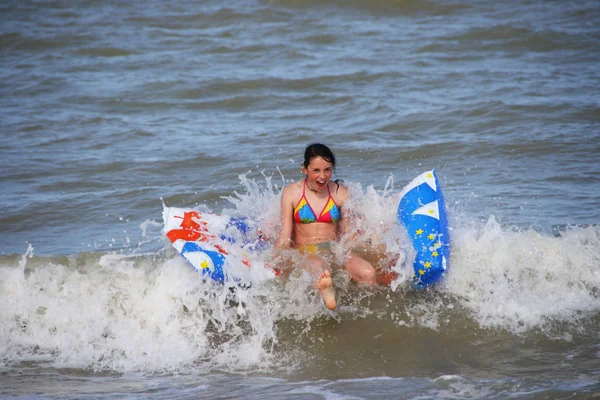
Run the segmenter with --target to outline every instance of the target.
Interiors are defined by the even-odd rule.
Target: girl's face
[[[302,171],[307,177],[307,184],[311,190],[319,192],[326,189],[327,185],[333,174],[333,165],[321,157],[318,156],[311,159],[308,167],[302,166]]]

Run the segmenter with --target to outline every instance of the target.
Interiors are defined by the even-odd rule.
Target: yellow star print
[[[421,270],[419,270],[419,274],[422,275],[426,274],[425,273],[425,271]]]
[[[418,229],[416,232],[417,235],[421,235],[423,234],[423,230],[422,229]]]
[[[428,173],[427,176],[428,178],[432,178],[434,176],[430,173]]]
[[[439,255],[437,251],[433,251],[432,254],[433,257],[438,257],[438,255]]]
[[[203,260],[201,264],[201,268],[204,269],[209,267],[209,266],[206,260]]]
[[[430,234],[426,237],[430,240],[431,240],[435,239],[436,235],[435,235],[433,233],[431,234]]]
[[[431,266],[431,262],[428,261],[424,263],[425,267],[426,268],[430,268]]]

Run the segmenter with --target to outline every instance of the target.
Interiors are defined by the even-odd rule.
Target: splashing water
[[[600,243],[600,227],[570,228],[557,237],[543,235],[531,229],[503,228],[492,215],[482,226],[465,226],[453,230],[453,269],[447,279],[445,290],[462,299],[465,306],[470,309],[481,326],[505,328],[513,332],[520,333],[554,320],[575,322],[581,316],[600,309],[600,268],[600,257],[597,250]]]

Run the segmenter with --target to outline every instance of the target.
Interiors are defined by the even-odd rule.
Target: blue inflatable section
[[[244,218],[231,217],[226,227],[227,228],[234,226],[241,234],[245,236],[248,232],[249,228]],[[236,238],[228,236],[222,234],[220,237],[221,239],[229,242],[230,243],[234,243],[237,241]]]
[[[205,268],[199,269],[203,275],[207,275],[214,280],[222,283],[225,279],[225,275],[223,269],[225,262],[225,256],[221,253],[204,249],[198,244],[194,242],[186,242],[182,248],[181,253],[184,257],[186,252],[187,253],[201,252],[207,255],[213,262],[214,268]]]
[[[265,250],[267,244],[263,239],[262,241],[263,236],[260,232],[257,237],[251,237],[251,229],[248,224],[246,218],[231,217],[227,224],[226,229],[230,227],[235,227],[241,237],[241,242],[239,237],[229,236],[222,234],[218,236],[222,239],[232,244],[239,243],[240,246],[245,248],[249,251]]]
[[[416,254],[414,265],[414,283],[417,288],[424,288],[439,281],[449,266],[450,246],[445,205],[441,188],[435,170],[423,173],[406,186],[401,195],[398,207],[398,221],[405,226],[415,250]]]

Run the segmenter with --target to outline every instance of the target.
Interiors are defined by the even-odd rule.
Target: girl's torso
[[[334,182],[329,182],[327,192],[318,194],[306,188],[305,180],[296,183],[294,206],[294,221],[292,237],[294,247],[317,244],[337,240],[338,236],[338,225],[341,218],[341,208],[347,189]]]

